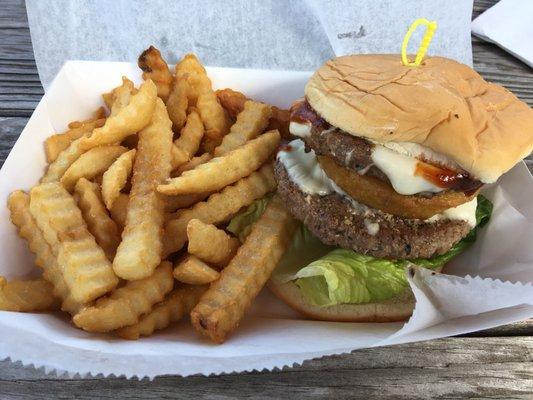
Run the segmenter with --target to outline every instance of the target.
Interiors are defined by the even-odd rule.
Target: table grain
[[[210,398],[223,399],[240,397],[255,398],[374,398],[486,398],[533,399],[533,322],[529,320],[463,336],[396,346],[360,350],[347,354],[325,357],[304,362],[302,366],[273,371],[262,371],[206,377],[198,376],[184,378],[176,376],[164,376],[151,381],[146,380],[138,381],[115,377],[108,378],[94,377],[89,378],[58,376],[5,360],[0,362],[0,399],[35,399],[50,398],[105,399]],[[24,2],[23,0],[0,0],[0,164],[1,166],[43,94],[34,59]],[[503,85],[533,107],[533,70],[496,46],[472,37],[474,66],[487,80]],[[497,2],[495,0],[475,0],[473,18]],[[530,156],[526,162],[533,171],[533,161]]]

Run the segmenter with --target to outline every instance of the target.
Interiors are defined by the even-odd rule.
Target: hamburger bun
[[[353,55],[340,57],[329,61],[316,71],[307,84],[305,90],[307,100],[313,109],[330,124],[354,136],[361,136],[377,142],[407,142],[418,143],[446,156],[484,183],[492,183],[533,150],[533,110],[503,87],[487,82],[470,67],[446,58],[428,56],[419,67],[403,66],[399,55]]]
[[[342,322],[394,322],[407,320],[412,314],[415,304],[415,298],[409,286],[400,294],[390,299],[380,302],[360,304],[343,304],[326,307],[323,307],[312,304],[307,301],[296,284],[292,282],[284,283],[279,281],[274,277],[268,281],[267,286],[275,296],[292,308],[302,314],[312,319],[318,320]],[[442,267],[435,270],[439,273],[442,269]]]

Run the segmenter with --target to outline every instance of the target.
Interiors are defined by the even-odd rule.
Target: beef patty
[[[301,191],[295,183],[291,181],[283,165],[277,160],[275,167],[275,174],[278,185],[278,192],[293,215],[307,226],[309,230],[325,244],[338,246],[380,258],[401,259],[427,258],[445,253],[456,243],[469,233],[471,228],[466,221],[442,219],[431,223],[416,219],[406,219],[387,214],[352,201],[348,198],[335,193],[325,196],[309,195]]]

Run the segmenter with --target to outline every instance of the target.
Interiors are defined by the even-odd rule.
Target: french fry
[[[58,181],[69,167],[75,161],[86,151],[94,147],[117,143],[120,142],[128,136],[139,131],[150,123],[154,111],[157,94],[157,90],[152,81],[148,80],[141,85],[138,92],[132,96],[128,104],[124,107],[115,115],[109,117],[101,128],[94,129],[91,134],[82,137],[72,142],[69,147],[59,154],[58,158],[49,166],[47,172],[40,182],[44,183]]]
[[[202,297],[191,313],[191,320],[195,329],[202,334],[207,336],[216,343],[222,343],[231,332],[236,328],[252,301],[263,287],[281,258],[291,241],[292,236],[297,226],[296,222],[285,208],[279,198],[274,197],[259,220],[253,226],[251,232],[230,263],[221,273],[220,278],[212,284]]]
[[[227,265],[236,253],[240,243],[238,239],[230,236],[224,231],[211,224],[206,224],[197,219],[191,219],[187,226],[188,248],[188,253],[191,254],[208,263],[223,266]]]
[[[198,166],[207,162],[212,159],[212,155],[209,153],[205,153],[201,155],[191,158],[191,160],[179,166],[176,170],[172,172],[172,177],[176,177],[180,176],[183,172],[194,169]]]
[[[188,101],[191,105],[196,105],[198,97],[203,93],[211,91],[211,82],[207,75],[206,70],[194,54],[186,54],[179,63],[176,64],[175,69],[176,79],[180,80],[184,80],[188,81],[189,89],[187,93]]]
[[[124,75],[122,78],[122,85],[115,88],[108,94],[104,94],[103,97],[107,107],[110,109],[110,117],[117,115],[119,111],[129,104],[130,101],[135,89],[133,82],[126,77]]]
[[[53,287],[50,283],[43,279],[25,280],[13,280],[8,282],[4,277],[0,276],[0,311],[33,312],[51,310],[57,308],[59,304],[58,298],[53,295]]]
[[[75,187],[75,192],[77,196],[77,202],[86,223],[89,231],[94,237],[96,241],[101,247],[110,261],[113,261],[117,248],[120,242],[120,238],[117,225],[110,217],[103,202],[98,184],[89,181],[82,177],[77,183]]]
[[[30,211],[43,235],[57,257],[57,262],[73,298],[76,302],[87,303],[108,292],[116,287],[118,280],[113,271],[111,265],[104,252],[97,244],[94,238],[90,233],[80,211],[71,195],[57,182],[36,185],[30,192]]]
[[[186,113],[189,105],[188,99],[189,85],[186,78],[180,78],[176,77],[173,87],[169,95],[166,105],[168,114],[173,124],[173,132],[179,132],[185,124],[187,117]]]
[[[226,187],[222,192],[213,194],[205,201],[195,204],[192,208],[180,210],[176,213],[175,218],[167,222],[165,226],[164,245],[164,255],[170,254],[181,249],[187,240],[187,225],[191,219],[199,219],[205,223],[218,224],[228,220],[242,208],[250,204],[255,200],[261,198],[269,192],[275,189],[276,185],[271,164],[267,164],[258,171],[254,172],[248,177],[242,179],[234,185]]]
[[[187,255],[183,260],[179,261],[174,270],[173,274],[175,279],[186,284],[197,285],[201,285],[211,283],[219,278],[220,273],[193,255]]]
[[[82,309],[79,313],[74,316],[73,321],[75,325],[89,332],[107,332],[135,324],[139,321],[139,317],[144,314],[150,312],[154,304],[161,302],[168,293],[172,290],[173,286],[172,266],[170,262],[163,262],[154,272],[151,276],[140,280],[127,282],[125,285],[116,290],[108,296],[100,299],[92,306]]]
[[[165,210],[167,213],[171,213],[183,208],[187,208],[199,202],[204,200],[209,197],[213,193],[202,193],[185,195],[173,196],[164,196]]]
[[[289,131],[290,117],[290,111],[285,109],[281,109],[273,105],[271,109],[272,110],[271,115],[267,129],[272,130],[277,129],[280,133],[282,138],[286,140],[290,140],[294,138]]]
[[[167,183],[158,186],[157,190],[161,193],[168,195],[173,195],[208,192],[218,190],[247,176],[260,167],[268,158],[278,145],[280,138],[279,132],[275,131],[270,131],[220,157],[215,158],[208,162],[199,166],[193,170],[184,172],[180,177],[173,178]]]
[[[119,337],[130,340],[136,340],[143,336],[150,336],[157,330],[161,330],[167,327],[172,323],[180,320],[191,311],[207,288],[207,286],[189,286],[183,285],[173,290],[164,301],[155,306],[152,311],[141,317],[138,323],[130,326],[118,329],[116,332]]]
[[[208,77],[205,69],[195,55],[191,54],[187,54],[183,58],[176,66],[176,80],[180,81],[186,80],[188,84],[187,96],[189,105],[196,105],[206,130],[205,132],[206,138],[209,144],[209,151],[215,148],[221,141],[223,136],[229,131],[230,121],[221,105],[218,103],[217,96],[213,93],[211,82]]]
[[[101,119],[105,119],[107,115],[106,112],[105,107],[100,107],[93,112],[93,116],[87,120],[83,121],[77,121],[79,120],[69,122],[67,126],[68,126],[68,129],[75,129],[84,126],[84,125],[93,121]]]
[[[96,128],[103,126],[105,122],[105,118],[98,118],[80,122],[76,121],[76,124],[69,124],[69,130],[63,133],[53,135],[47,138],[44,145],[47,162],[51,163],[55,161],[60,153],[67,148],[75,140],[87,134]]]
[[[137,93],[133,94],[126,105],[122,106],[116,114],[108,118],[104,126],[93,131],[92,134],[85,138],[83,146],[86,150],[97,146],[118,143],[128,136],[139,131],[148,125],[152,118],[154,112],[157,95],[157,89],[151,80],[147,80],[142,83]]]
[[[209,145],[204,149],[207,151],[211,151],[222,142],[223,137],[229,132],[231,122],[220,104],[219,104],[216,96],[212,90],[202,93],[198,97],[196,105],[199,111],[203,123],[205,127],[205,139]]]
[[[53,292],[55,296],[62,299],[62,310],[74,314],[80,309],[81,303],[75,301],[72,297],[69,289],[63,277],[62,272],[57,263],[57,256],[46,241],[41,231],[30,212],[30,196],[22,191],[16,191],[11,193],[8,199],[8,207],[10,211],[10,218],[12,222],[17,228],[19,235],[26,240],[29,248],[35,255],[35,261],[36,265],[43,269],[43,278],[50,282],[53,286]]]
[[[151,79],[157,87],[158,96],[165,102],[167,101],[173,81],[173,77],[166,62],[162,57],[160,51],[153,46],[151,46],[142,52],[138,59],[138,66],[143,72],[142,76],[144,80]]]
[[[113,268],[116,274],[123,279],[134,280],[149,277],[161,261],[162,243],[162,229],[164,222],[164,203],[162,198],[156,191],[157,186],[168,178],[171,170],[171,149],[173,133],[171,129],[171,123],[164,104],[161,99],[157,99],[156,109],[151,123],[139,133],[139,142],[133,169],[132,185],[127,212],[126,224],[122,233],[122,241],[119,246],[113,264]]]
[[[91,179],[104,172],[110,167],[119,156],[128,151],[127,148],[120,146],[99,146],[91,149],[85,153],[82,154],[65,172],[60,181],[63,186],[69,191],[72,191],[78,180],[82,178]]]
[[[231,118],[236,119],[238,114],[242,112],[244,108],[245,103],[249,100],[243,93],[227,88],[225,89],[217,90],[215,93],[220,103],[227,112]]]
[[[101,189],[103,199],[107,209],[111,210],[115,201],[119,196],[121,191],[127,183],[128,178],[132,172],[134,157],[135,159],[136,149],[133,149],[120,155],[103,174]]]
[[[243,93],[227,88],[221,90],[217,90],[216,94],[219,101],[231,118],[235,119],[240,112],[244,109],[244,105],[248,98]],[[290,114],[290,110],[281,109],[275,106],[271,106],[271,114],[267,130],[273,130],[277,129],[280,133],[283,139],[289,139],[292,137],[289,131]]]
[[[187,117],[187,121],[185,125],[182,129],[179,138],[175,140],[172,149],[173,160],[172,165],[173,169],[189,161],[194,154],[198,151],[204,133],[204,129],[202,121],[197,111],[192,110]]]
[[[257,137],[263,132],[268,124],[271,112],[271,107],[262,103],[251,101],[246,101],[242,112],[238,114],[236,122],[232,126],[229,133],[223,138],[222,142],[214,151],[214,156],[217,157],[225,154],[243,145],[248,141]]]
[[[127,209],[129,201],[129,195],[127,194],[121,193],[117,198],[114,203],[112,209],[111,207],[110,213],[112,218],[118,226],[121,231],[126,223],[127,213]]]

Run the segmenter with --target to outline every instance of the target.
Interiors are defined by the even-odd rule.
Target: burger
[[[414,302],[405,274],[405,268],[412,264],[437,271],[475,240],[476,232],[490,217],[492,204],[479,193],[484,185],[492,183],[533,150],[533,110],[503,87],[487,82],[470,67],[446,58],[428,56],[419,67],[404,66],[399,55],[350,55],[328,61],[313,74],[305,88],[305,97],[291,107],[290,133],[295,137],[278,151],[275,164],[277,192],[292,215],[302,223],[300,231],[269,282],[269,287],[279,298],[298,311],[315,319],[341,321],[364,321],[371,322],[404,320],[412,313]]]

